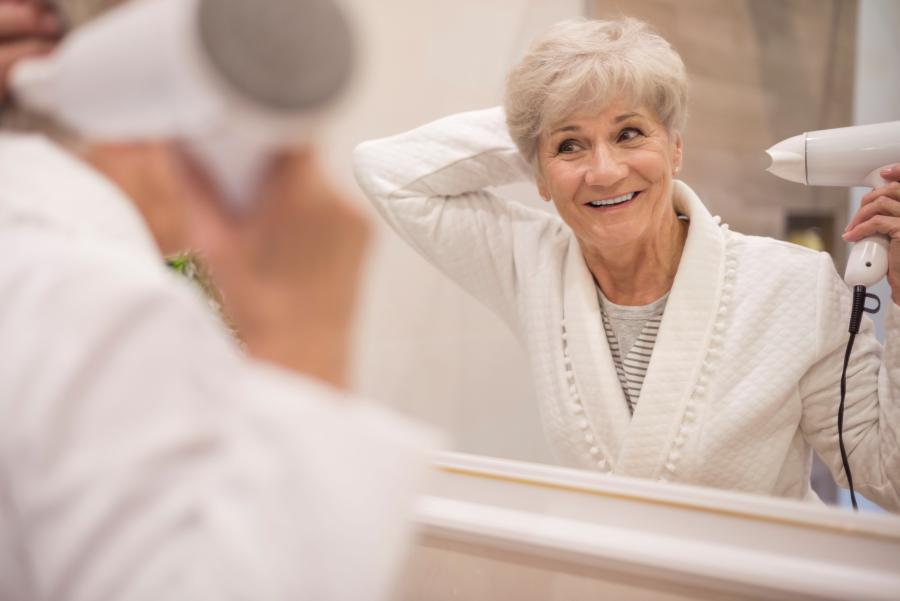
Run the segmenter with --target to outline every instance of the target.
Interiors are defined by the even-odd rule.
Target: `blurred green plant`
[[[234,324],[225,311],[221,293],[215,284],[212,275],[198,254],[193,251],[185,251],[165,258],[166,265],[174,271],[180,274],[199,288],[206,298],[210,307],[234,336],[239,339],[238,332]]]

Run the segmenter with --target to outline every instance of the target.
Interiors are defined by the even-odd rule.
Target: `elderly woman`
[[[676,177],[682,163],[687,87],[683,63],[668,43],[637,20],[561,22],[537,41],[508,77],[505,112],[499,108],[454,115],[401,135],[360,144],[354,156],[359,183],[391,226],[421,254],[500,315],[521,338],[529,354],[546,433],[563,464],[604,472],[803,499],[813,497],[809,483],[812,448],[826,461],[838,482],[846,483],[839,452],[836,411],[849,312],[849,294],[828,255],[770,239],[737,234],[711,216],[697,195]],[[877,213],[900,214],[897,185],[871,193],[847,237],[856,239],[877,229],[895,229],[891,270],[894,303],[888,303],[887,347],[882,351],[867,321],[854,349],[849,370],[844,436],[856,488],[886,507],[900,509],[900,263],[898,218],[871,217]],[[490,187],[533,178],[542,197],[556,206],[558,217],[497,198]],[[884,176],[898,180],[900,169]]]

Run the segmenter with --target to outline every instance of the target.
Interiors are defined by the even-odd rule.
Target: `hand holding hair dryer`
[[[49,116],[90,141],[179,140],[209,172],[229,206],[247,209],[271,154],[280,148],[307,145],[313,130],[349,82],[353,59],[353,42],[349,24],[334,0],[135,0],[113,10],[69,34],[50,56],[20,61],[10,73],[11,85],[16,102]]]
[[[785,179],[809,185],[881,187],[887,183],[879,174],[882,169],[900,161],[900,121],[809,132],[786,139],[766,150],[773,161],[767,171]],[[858,509],[848,453],[844,441],[843,430],[848,368],[854,341],[860,330],[864,312],[874,313],[879,310],[880,302],[876,296],[867,292],[867,288],[884,278],[888,271],[889,241],[886,236],[877,235],[862,239],[854,245],[849,256],[844,281],[852,287],[852,300],[847,343],[840,383],[840,398],[837,414],[837,426],[842,465],[847,481],[854,510]],[[876,307],[868,308],[865,301],[870,298],[878,302]]]
[[[791,137],[773,146],[766,151],[773,161],[767,170],[783,179],[809,185],[852,187],[856,186],[879,187],[887,183],[879,174],[881,169],[900,161],[900,121],[815,131]],[[888,268],[888,238],[879,235],[863,239],[854,245],[849,256],[844,279],[850,286],[861,285],[870,287],[886,276]]]

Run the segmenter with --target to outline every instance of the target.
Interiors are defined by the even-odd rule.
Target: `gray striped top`
[[[632,415],[639,397],[669,293],[648,305],[638,306],[628,306],[618,305],[608,300],[598,288],[603,323],[617,373],[629,410]]]

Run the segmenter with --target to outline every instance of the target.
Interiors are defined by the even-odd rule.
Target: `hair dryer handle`
[[[844,277],[845,282],[850,286],[861,285],[871,287],[887,275],[888,267],[889,240],[886,236],[878,235],[862,239],[854,245],[849,256]]]
[[[844,278],[846,283],[851,286],[860,285],[871,287],[887,275],[889,251],[889,241],[886,236],[876,235],[861,240],[854,245],[849,256]],[[864,180],[865,185],[874,188],[886,185],[888,182],[880,176],[881,166],[868,174]]]

